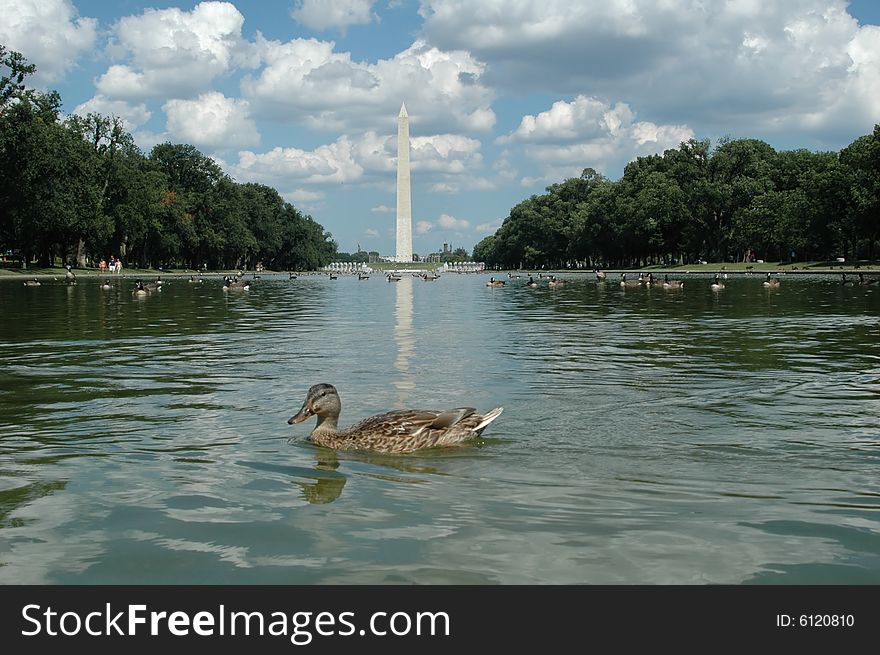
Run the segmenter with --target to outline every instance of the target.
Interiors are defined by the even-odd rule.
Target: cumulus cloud
[[[302,189],[295,189],[285,194],[285,197],[292,202],[314,202],[324,198],[324,194],[320,192],[310,191]]]
[[[73,113],[84,116],[91,112],[105,116],[116,116],[122,119],[126,130],[130,132],[149,121],[151,114],[144,103],[133,104],[122,100],[111,100],[99,94],[79,105],[74,109]]]
[[[701,0],[669,0],[663,3],[610,0],[600,3],[572,3],[565,0],[484,0],[476,4],[465,0],[422,0],[420,12],[424,18],[422,38],[445,51],[464,47],[488,66],[484,81],[513,93],[525,88],[558,96],[573,96],[589,89],[591,94],[607,98],[625,98],[657,122],[700,122],[703,130],[722,134],[741,131],[751,135],[757,130],[799,134],[805,129],[817,133],[854,120],[867,129],[880,118],[877,77],[880,48],[876,25],[861,25],[846,12],[847,0],[734,1],[706,3]]]
[[[421,220],[417,222],[415,228],[417,235],[423,235],[429,232],[433,229],[433,225],[430,221]]]
[[[21,52],[29,63],[36,65],[35,81],[44,84],[56,82],[68,71],[74,67],[79,56],[92,49],[96,38],[97,21],[93,18],[81,17],[70,0],[1,0],[0,13],[4,17],[0,21],[0,42],[10,50]]]
[[[371,228],[369,228],[364,231],[365,236],[372,238],[375,238],[379,236],[379,232],[375,229]]]
[[[110,97],[137,99],[166,96],[188,98],[209,89],[215,79],[237,68],[256,64],[255,49],[240,36],[244,18],[233,4],[225,2],[202,2],[188,12],[177,8],[144,10],[141,14],[123,17],[113,27],[109,53],[115,57],[131,59],[125,63],[112,65],[96,82],[99,93]]]
[[[166,114],[168,131],[178,139],[199,146],[206,146],[220,149],[252,146],[259,144],[260,136],[254,123],[249,116],[249,107],[247,101],[228,98],[218,92],[208,92],[193,100],[171,99],[162,106]]]
[[[479,224],[475,227],[475,231],[480,234],[493,234],[500,228],[502,224],[502,220],[497,220],[495,221]]]
[[[605,172],[617,168],[637,156],[662,152],[694,137],[693,129],[683,125],[658,125],[652,122],[635,121],[635,115],[626,103],[619,102],[612,106],[595,98],[579,96],[570,102],[556,101],[548,111],[523,117],[518,128],[511,133],[498,138],[498,142],[512,145],[523,144],[525,155],[542,168],[541,175],[524,177],[522,183],[527,187],[549,179],[554,181],[577,174],[586,166]]]
[[[250,151],[239,151],[239,163],[230,167],[234,177],[240,181],[251,181],[263,183],[276,188],[285,189],[290,188],[291,184],[322,185],[333,185],[360,180],[364,173],[363,167],[355,161],[353,153],[355,148],[348,136],[342,136],[333,143],[320,146],[314,150],[308,151],[296,148],[285,148],[277,147],[265,153],[257,153]]]
[[[470,222],[463,219],[459,219],[447,214],[441,214],[437,222],[440,227],[449,230],[464,231],[470,229]]]
[[[494,92],[481,81],[485,66],[465,51],[442,51],[420,40],[390,59],[381,59],[374,63],[353,61],[349,52],[335,52],[335,43],[313,39],[296,39],[283,43],[258,37],[256,47],[264,66],[258,74],[242,79],[242,92],[251,102],[256,114],[277,120],[294,121],[322,131],[373,131],[386,134],[396,133],[397,115],[402,101],[407,102],[412,136],[441,131],[487,131],[495,125],[495,115],[491,107]]]
[[[245,150],[239,152],[239,162],[230,167],[236,178],[242,181],[256,181],[284,189],[295,180],[297,184],[326,187],[341,184],[369,184],[376,185],[393,184],[396,167],[396,138],[368,132],[354,137],[343,135],[333,143],[320,146],[311,151],[294,148],[278,148],[262,153]],[[461,180],[472,188],[480,183],[474,173],[482,164],[479,141],[457,135],[444,134],[414,139],[411,157],[413,173],[417,182],[451,184]],[[393,213],[397,209],[384,205],[379,205],[369,210],[374,213]]]
[[[310,29],[321,31],[333,28],[345,32],[350,25],[368,24],[379,18],[371,11],[375,0],[299,0],[291,12],[293,18]]]
[[[413,171],[430,171],[459,174],[469,170],[479,168],[482,164],[481,141],[456,134],[441,134],[432,136],[411,138],[411,147],[410,158]]]
[[[370,209],[371,212],[376,213],[392,213],[396,211],[394,208],[384,205],[380,205]]]

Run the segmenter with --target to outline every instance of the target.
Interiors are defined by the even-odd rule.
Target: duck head
[[[312,386],[308,392],[300,410],[288,420],[288,424],[300,423],[315,415],[319,416],[319,423],[326,418],[337,419],[341,410],[341,403],[337,391],[333,385],[323,383]]]

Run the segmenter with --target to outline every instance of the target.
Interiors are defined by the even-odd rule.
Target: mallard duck
[[[35,278],[32,280],[28,280],[23,283],[24,286],[41,286],[41,283]]]
[[[529,276],[529,278],[527,282],[526,281],[526,286],[532,288],[536,288],[540,285],[534,280],[532,276]]]
[[[547,285],[551,288],[561,288],[565,284],[563,280],[557,280],[556,276],[551,276],[550,280]]]
[[[489,282],[485,283],[487,287],[499,288],[505,286],[505,281],[497,280],[493,277],[491,277]]]
[[[713,283],[710,285],[712,290],[721,290],[725,288],[725,284],[721,281],[719,275],[716,273]]]
[[[484,414],[478,414],[474,408],[464,407],[442,411],[424,410],[397,410],[369,417],[347,428],[339,430],[337,424],[341,409],[340,397],[334,386],[329,384],[316,384],[310,388],[300,410],[288,420],[289,424],[301,423],[316,414],[318,422],[308,438],[317,445],[340,450],[370,450],[389,453],[406,453],[426,448],[456,446],[468,440],[478,437],[484,429],[502,413],[503,407],[498,407]]]
[[[780,280],[777,278],[771,278],[771,275],[768,271],[766,280],[763,282],[763,286],[770,288],[776,288],[780,286]]]
[[[679,289],[683,288],[683,280],[670,280],[667,273],[662,284],[664,289]]]

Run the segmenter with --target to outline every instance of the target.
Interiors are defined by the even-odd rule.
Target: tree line
[[[659,155],[639,157],[627,165],[620,180],[610,181],[589,167],[579,176],[547,187],[544,195],[534,195],[513,207],[498,230],[475,245],[473,258],[494,267],[635,267],[647,265],[707,261],[796,261],[827,260],[836,257],[875,259],[880,231],[880,125],[875,125],[873,133],[860,137],[839,152],[778,151],[759,139],[722,139],[712,148],[708,140],[690,140]]]
[[[96,114],[61,116],[61,96],[56,92],[40,92],[26,87],[26,78],[36,70],[21,54],[0,46],[0,178],[0,250],[20,258],[25,266],[37,260],[40,266],[54,265],[56,258],[82,267],[112,254],[137,267],[236,269],[254,267],[258,262],[273,270],[312,270],[332,261],[337,245],[321,225],[283,199],[275,189],[261,184],[234,182],[215,162],[191,145],[166,143],[156,145],[147,156],[139,149],[119,118]]]

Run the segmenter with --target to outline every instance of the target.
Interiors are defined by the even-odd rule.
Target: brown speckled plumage
[[[397,410],[367,418],[347,428],[340,430],[336,426],[342,406],[336,389],[330,384],[317,384],[310,388],[299,412],[287,422],[292,424],[301,422],[316,414],[319,419],[309,438],[318,445],[338,450],[370,450],[388,453],[406,453],[427,448],[455,446],[479,436],[484,429],[501,414],[503,407],[496,408],[485,414],[478,414],[474,408],[466,407],[440,411],[428,410]]]

